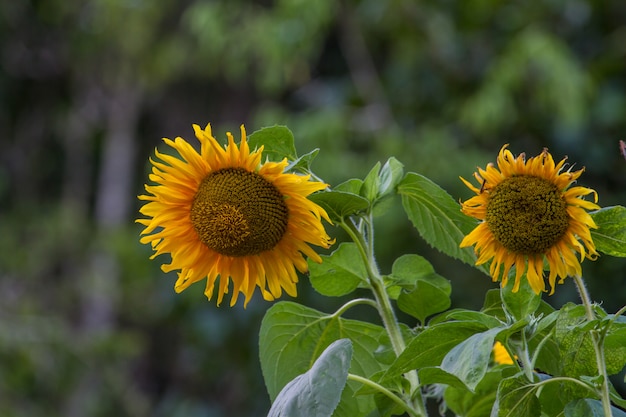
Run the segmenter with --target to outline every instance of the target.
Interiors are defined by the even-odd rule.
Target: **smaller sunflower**
[[[492,352],[493,352],[494,362],[501,365],[510,365],[514,364],[514,360],[509,353],[505,347],[501,342],[497,341],[494,344]]]
[[[212,135],[210,124],[203,130],[197,125],[192,125],[200,145],[200,154],[182,138],[164,139],[165,143],[180,154],[181,159],[155,150],[155,155],[161,162],[151,159],[152,171],[148,178],[157,185],[145,185],[147,194],[138,197],[146,202],[139,212],[149,218],[136,220],[145,227],[140,243],[150,244],[155,251],[151,258],[167,253],[171,254],[171,263],[162,265],[163,272],[179,270],[175,290],[181,292],[192,284],[206,278],[205,296],[211,299],[217,287],[217,305],[229,291],[232,281],[233,293],[230,305],[235,305],[240,292],[245,295],[246,306],[257,286],[266,300],[272,300],[281,296],[284,289],[291,297],[296,295],[297,271],[307,273],[308,267],[304,254],[318,263],[323,260],[308,244],[329,248],[332,242],[321,223],[322,218],[330,222],[326,212],[306,197],[312,193],[327,188],[327,184],[309,180],[311,177],[284,172],[289,161],[261,163],[263,147],[251,152],[247,142],[245,128],[241,125],[241,142],[238,148],[231,133],[227,133],[228,145],[221,147]]]
[[[505,144],[500,151],[497,160],[497,169],[491,162],[484,170],[479,167],[474,176],[479,185],[475,186],[465,179],[460,179],[477,195],[462,203],[462,212],[481,221],[478,226],[463,239],[460,246],[467,247],[474,245],[478,258],[476,264],[481,265],[491,260],[490,273],[494,281],[501,280],[501,285],[506,286],[510,269],[515,266],[516,275],[513,292],[517,292],[524,272],[531,287],[537,294],[546,290],[543,274],[545,260],[549,267],[550,294],[554,293],[557,276],[560,284],[568,276],[581,276],[581,262],[586,258],[595,259],[598,255],[591,237],[590,228],[598,228],[586,210],[599,209],[596,191],[581,186],[569,187],[583,174],[584,168],[577,171],[563,170],[566,158],[556,164],[551,154],[545,148],[541,154],[526,161],[523,153],[514,157]],[[580,198],[590,194],[594,195],[594,203]]]

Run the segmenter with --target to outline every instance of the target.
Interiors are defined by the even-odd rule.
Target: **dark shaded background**
[[[163,137],[193,139],[192,123],[212,123],[219,139],[244,122],[250,132],[267,125],[286,124],[294,131],[299,153],[322,148],[313,169],[330,184],[365,175],[375,162],[395,155],[408,169],[428,176],[460,200],[470,195],[457,176],[470,177],[475,168],[494,160],[502,144],[510,142],[512,152],[535,155],[547,146],[557,160],[565,156],[587,171],[579,183],[597,189],[603,206],[625,203],[626,161],[619,155],[618,142],[626,133],[626,2],[620,0],[476,1],[344,0],[182,0],[27,0],[0,2],[0,416],[164,416],[173,417],[262,416],[270,408],[258,362],[257,335],[261,318],[270,304],[257,297],[247,307],[218,307],[204,298],[200,283],[178,296],[173,292],[174,274],[161,274],[158,262],[149,262],[150,248],[138,244],[139,225],[133,224],[148,167],[147,159]],[[454,307],[479,308],[486,289],[496,286],[470,268],[431,251],[397,211],[379,218],[378,251],[384,271],[396,256],[411,252],[426,255],[453,284]],[[605,257],[583,265],[592,296],[611,313],[626,303],[625,261]],[[318,297],[303,277],[297,301],[330,312],[345,300]],[[547,299],[557,307],[577,297],[570,281]]]

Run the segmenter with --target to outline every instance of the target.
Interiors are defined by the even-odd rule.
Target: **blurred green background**
[[[177,296],[173,290],[175,274],[162,274],[159,262],[149,262],[150,248],[138,244],[139,225],[134,224],[151,154],[162,138],[182,136],[194,143],[192,123],[211,123],[218,139],[244,122],[249,132],[268,125],[287,124],[293,131],[300,154],[322,148],[313,168],[330,184],[365,175],[374,163],[395,155],[408,169],[428,176],[459,200],[471,195],[458,179],[493,160],[505,142],[513,152],[533,156],[547,146],[558,161],[567,154],[575,168],[587,167],[579,183],[597,189],[602,207],[626,202],[626,164],[617,143],[626,136],[626,3],[622,0],[473,1],[349,0],[81,0],[0,1],[0,416],[163,416],[174,417],[263,416],[270,406],[258,363],[258,331],[264,311],[272,305],[256,296],[245,311],[241,302],[233,308],[205,300],[202,283]],[[485,291],[497,285],[470,268],[430,250],[397,209],[378,219],[378,251],[384,272],[400,253],[419,253],[428,257],[439,273],[452,281],[454,307],[479,308]],[[592,296],[611,313],[626,303],[625,260],[604,257],[583,265]],[[330,313],[345,300],[317,296],[303,276],[297,301]],[[578,297],[569,281],[546,299],[557,307]],[[375,317],[357,310],[358,318]]]

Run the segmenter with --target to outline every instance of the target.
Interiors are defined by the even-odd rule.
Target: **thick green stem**
[[[608,374],[606,368],[603,347],[603,339],[596,330],[591,330],[590,332],[595,352],[597,366],[599,374],[602,378],[602,384],[599,391],[605,417],[613,417],[610,399]],[[593,310],[593,305],[591,299],[581,276],[573,276],[582,302],[585,307],[587,319],[591,322],[597,318]]]
[[[371,239],[371,230],[360,230],[351,222],[342,222],[341,226],[350,236],[357,246],[362,257],[368,276],[369,283],[378,307],[378,310],[386,330],[395,353],[398,357],[403,352],[406,346],[403,336],[388,295],[386,291],[383,279],[378,269],[374,254],[373,243]],[[416,371],[410,371],[406,375],[411,387],[409,398],[412,394],[415,398],[415,401],[407,400],[414,404],[420,416],[427,416],[427,414],[421,394],[418,375]],[[366,225],[368,229],[372,229],[371,217]]]

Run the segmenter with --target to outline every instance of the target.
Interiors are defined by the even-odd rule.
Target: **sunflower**
[[[514,265],[516,274],[513,292],[517,292],[524,272],[531,287],[537,294],[546,290],[543,274],[545,260],[549,267],[550,294],[554,293],[557,275],[561,284],[567,276],[581,276],[581,263],[585,258],[594,259],[598,256],[590,234],[590,228],[598,228],[586,210],[600,209],[599,205],[581,198],[592,193],[597,203],[597,193],[592,189],[579,186],[569,187],[583,174],[584,168],[577,171],[564,170],[566,158],[556,164],[551,154],[545,148],[541,154],[526,161],[524,153],[514,157],[505,144],[500,151],[497,160],[497,169],[491,162],[484,170],[480,168],[473,174],[479,185],[475,186],[464,179],[460,179],[477,195],[462,203],[462,212],[481,221],[476,228],[463,239],[460,246],[467,247],[474,245],[478,258],[475,264],[480,265],[491,260],[490,273],[494,281],[501,280],[501,285],[506,286],[509,272]]]
[[[151,158],[152,172],[148,178],[157,185],[145,185],[146,195],[140,195],[138,199],[147,201],[139,212],[149,218],[136,221],[145,226],[140,243],[150,244],[155,252],[150,259],[169,252],[172,263],[161,265],[164,272],[179,271],[174,291],[181,292],[192,284],[206,278],[205,294],[210,301],[217,287],[217,305],[232,288],[231,307],[235,304],[240,293],[245,294],[245,306],[258,286],[265,300],[272,300],[281,296],[283,290],[292,296],[296,296],[297,270],[304,273],[309,269],[304,255],[317,262],[321,262],[321,258],[308,244],[328,248],[332,242],[321,223],[322,218],[330,222],[326,211],[306,198],[312,193],[327,188],[325,183],[309,181],[310,176],[284,173],[288,161],[261,163],[263,147],[251,152],[247,142],[245,128],[241,125],[241,142],[238,148],[231,133],[227,133],[228,144],[222,148],[212,135],[210,123],[204,130],[197,125],[192,125],[200,145],[200,154],[183,138],[163,139],[166,144],[178,152],[182,159],[155,151],[155,155],[161,162]]]

